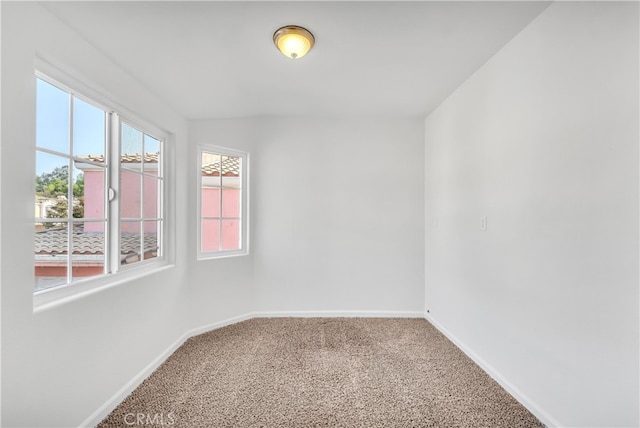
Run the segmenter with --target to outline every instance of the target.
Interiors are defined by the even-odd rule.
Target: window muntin
[[[104,159],[109,116],[106,111],[79,98],[75,95],[37,77],[36,120],[35,244],[35,292],[94,276],[102,275],[106,272],[104,235],[107,228],[107,220],[104,211],[85,211],[85,175],[80,165],[87,164],[104,176],[108,167]],[[105,206],[105,183],[103,182],[90,194],[98,206]],[[102,155],[102,159],[97,162],[86,158],[92,153]]]
[[[199,168],[199,254],[200,258],[247,254],[246,196],[246,174],[247,154],[226,149],[208,147],[200,149]]]
[[[120,265],[128,265],[161,256],[160,250],[161,234],[163,227],[163,219],[161,206],[163,185],[161,141],[146,133],[125,121],[121,121],[120,130]]]
[[[122,120],[117,114],[89,100],[37,72],[36,85],[36,165],[35,212],[35,293],[88,279],[116,273],[127,265],[149,259],[159,260],[162,256],[162,232],[164,228],[163,200],[164,190],[162,139],[150,135],[128,121]],[[119,130],[127,127],[141,133],[140,158],[126,158],[128,162],[119,162],[123,138]],[[138,199],[133,201],[123,198],[127,194],[136,192],[118,178],[125,171],[139,178]],[[132,224],[131,233],[125,241],[119,233],[122,223]],[[134,213],[129,218],[121,215],[128,210]],[[145,158],[152,159],[145,163]]]

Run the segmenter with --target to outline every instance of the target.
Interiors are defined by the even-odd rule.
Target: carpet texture
[[[346,318],[276,318],[272,319],[253,319],[223,328],[189,339],[128,397],[100,424],[99,428],[143,425],[185,427],[367,427],[488,427],[493,428],[544,427],[539,421],[429,323],[423,319]]]

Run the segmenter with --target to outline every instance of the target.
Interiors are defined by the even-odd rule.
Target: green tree
[[[63,180],[58,178],[54,178],[46,185],[45,190],[45,194],[50,196],[67,195],[68,191],[68,184],[67,180]]]
[[[49,208],[47,212],[48,214],[48,218],[68,218],[68,201],[64,198],[59,198],[56,203],[56,204]],[[73,207],[72,218],[84,218],[84,197],[81,196],[75,199],[77,202]]]
[[[76,178],[75,182],[73,186],[73,194],[74,196],[79,198],[84,196],[84,176],[81,172]]]
[[[36,175],[35,186],[36,194],[42,196],[50,198],[56,198],[56,203],[47,210],[47,218],[68,218],[68,200],[67,200],[69,188],[69,166],[56,167],[51,171]],[[73,201],[72,218],[84,218],[84,176],[81,172],[75,179],[73,187]],[[46,223],[48,228],[55,225],[54,223]]]
[[[37,194],[45,196],[52,196],[67,195],[68,189],[68,185],[69,169],[67,165],[60,167],[56,167],[52,172],[44,172],[40,175],[36,177],[36,184],[35,189]]]
[[[45,172],[40,175],[36,175],[36,180],[35,188],[36,194],[43,196],[52,197],[61,196],[59,195],[67,196],[68,192],[68,166],[56,167],[52,172]],[[76,198],[84,195],[84,176],[81,172],[76,178],[73,187],[73,194]]]

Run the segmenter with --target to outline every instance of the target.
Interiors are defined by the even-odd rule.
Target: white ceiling
[[[542,11],[550,3],[513,1],[495,2],[115,2],[44,2],[44,6],[188,119],[240,117],[259,115],[369,115],[425,116]],[[277,51],[272,42],[272,33],[280,27],[289,24],[302,25],[316,36],[316,47],[301,60],[288,59]]]

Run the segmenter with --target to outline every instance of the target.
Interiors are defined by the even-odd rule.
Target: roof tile
[[[35,253],[40,255],[51,254],[67,254],[67,232],[66,228],[54,228],[35,233]],[[100,232],[94,232],[74,231],[72,235],[73,254],[103,254],[104,248],[104,234]],[[130,233],[122,233],[121,238],[121,255],[135,254],[140,252],[140,234]],[[157,249],[157,238],[156,234],[150,233],[144,233],[144,240],[145,251],[153,250]]]
[[[206,176],[220,176],[220,172],[222,172],[222,176],[229,177],[234,177],[239,176],[240,168],[240,159],[235,157],[228,157],[224,156],[221,162],[219,161],[202,165],[202,173]],[[141,153],[130,154],[126,153],[121,155],[121,163],[141,163],[142,157]],[[144,153],[144,163],[158,163],[159,153]],[[91,162],[100,163],[104,163],[104,155],[91,155],[80,157],[80,158]]]

